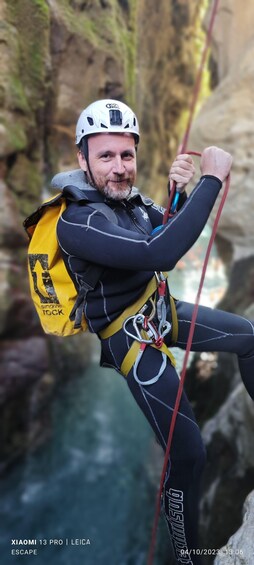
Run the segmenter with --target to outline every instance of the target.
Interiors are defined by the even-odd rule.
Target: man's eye
[[[105,153],[101,155],[101,159],[105,160],[109,160],[111,158],[111,154],[109,153]]]
[[[122,157],[124,160],[129,160],[133,159],[133,154],[131,152],[127,152],[123,154]]]

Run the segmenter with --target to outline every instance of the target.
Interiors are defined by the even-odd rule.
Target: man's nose
[[[123,161],[121,157],[122,156],[116,156],[114,160],[113,167],[113,169],[112,169],[115,174],[123,174],[125,173],[125,169]]]

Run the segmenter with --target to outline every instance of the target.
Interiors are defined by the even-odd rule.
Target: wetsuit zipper
[[[132,209],[132,205],[126,202],[127,203],[123,203],[126,209],[128,214],[136,228],[138,228],[139,231],[144,234],[147,235],[147,231],[139,224],[137,219]]]

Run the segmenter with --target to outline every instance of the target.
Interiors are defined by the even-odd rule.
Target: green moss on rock
[[[18,33],[18,46],[19,50],[18,69],[18,73],[24,87],[24,92],[29,104],[30,109],[33,110],[37,105],[40,98],[41,91],[45,90],[45,82],[47,75],[47,59],[49,55],[49,39],[50,17],[49,8],[47,2],[43,0],[23,0],[21,3],[14,0],[8,0],[8,16],[11,23],[16,29]]]
[[[21,78],[18,76],[11,75],[9,82],[9,101],[10,105],[14,110],[18,110],[24,113],[29,112],[29,105],[28,101]]]
[[[1,125],[0,128],[0,151],[2,155],[7,155],[11,153],[15,153],[21,151],[25,149],[27,144],[27,138],[25,125],[22,117],[18,116],[15,121],[13,114],[7,112],[5,113],[1,113],[0,118]]]
[[[36,161],[34,162],[29,160],[24,154],[20,153],[8,176],[7,180],[8,184],[13,192],[17,206],[22,218],[24,218],[32,212],[39,203],[42,183],[42,175],[40,171],[39,163]]]
[[[57,8],[59,13],[59,17],[62,18],[66,28],[74,34],[78,34],[92,44],[93,46],[98,47],[101,42],[100,35],[101,37],[100,29],[96,18],[94,18],[87,14],[87,11],[79,10],[75,9],[75,3],[74,7],[69,0],[62,0],[61,5],[59,2]],[[97,9],[96,7],[97,2],[94,2],[93,8]]]

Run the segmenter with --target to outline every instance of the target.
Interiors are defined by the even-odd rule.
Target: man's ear
[[[87,162],[82,152],[80,150],[77,154],[77,156],[80,168],[85,172],[87,172],[88,168],[87,166]]]

